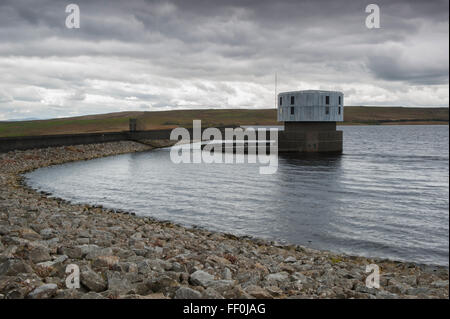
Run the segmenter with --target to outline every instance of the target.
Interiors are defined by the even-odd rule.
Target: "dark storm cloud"
[[[377,77],[393,81],[408,81],[412,83],[423,84],[431,84],[429,85],[444,83],[448,82],[448,69],[442,68],[441,65],[428,66],[424,67],[423,65],[411,64],[401,60],[399,57],[393,56],[383,56],[381,57],[371,57],[368,66],[374,72]]]
[[[6,114],[6,104],[22,101],[24,96],[31,94],[30,100],[37,104],[23,106],[28,111],[40,108],[68,107],[78,103],[69,114],[116,110],[118,106],[128,108],[205,107],[245,107],[270,106],[274,73],[279,72],[282,90],[301,87],[342,89],[349,93],[347,101],[369,104],[380,103],[394,104],[399,101],[408,101],[407,92],[417,85],[425,86],[422,99],[414,97],[412,105],[420,100],[426,105],[448,105],[448,93],[441,93],[448,88],[448,1],[375,1],[381,8],[381,29],[367,29],[365,7],[371,1],[356,1],[236,0],[221,1],[199,0],[194,1],[178,0],[156,1],[145,0],[111,1],[73,0],[81,9],[81,29],[65,28],[65,6],[70,2],[45,0],[0,0],[0,72],[7,75],[0,80],[0,113]]]

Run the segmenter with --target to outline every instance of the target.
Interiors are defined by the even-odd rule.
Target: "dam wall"
[[[172,129],[165,129],[161,130],[133,131],[95,133],[50,135],[15,137],[4,137],[0,138],[0,153],[15,150],[25,150],[29,149],[53,147],[111,142],[130,140],[132,141],[157,140],[169,140]],[[332,122],[324,123],[286,122],[284,131],[278,131],[278,150],[280,153],[287,152],[308,153],[312,152],[327,153],[338,153],[342,152],[343,144],[343,136],[342,131],[336,130],[336,123]],[[193,128],[187,128],[192,140],[193,136]],[[225,135],[225,127],[218,127],[224,137]],[[270,139],[269,131],[266,131],[266,140]]]
[[[16,150],[23,150],[41,148],[64,146],[90,144],[121,141],[129,140],[133,141],[146,140],[169,140],[172,129],[163,129],[161,130],[135,131],[109,132],[99,133],[68,134],[48,135],[9,137],[0,137],[0,153]],[[225,128],[223,127],[217,127],[224,134]],[[192,139],[192,128],[187,128]]]

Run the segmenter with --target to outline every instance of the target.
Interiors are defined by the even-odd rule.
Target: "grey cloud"
[[[448,87],[448,1],[377,1],[381,9],[382,29],[370,30],[364,26],[366,1],[237,0],[221,1],[199,0],[195,1],[177,0],[158,1],[136,0],[122,1],[98,0],[74,0],[81,8],[81,29],[69,30],[63,25],[66,17],[64,2],[48,0],[1,0],[0,5],[0,72],[5,75],[0,81],[0,103],[11,97],[11,103],[28,114],[40,108],[58,116],[73,112],[85,113],[115,111],[119,106],[131,109],[151,105],[152,109],[191,107],[270,107],[273,102],[273,73],[279,72],[280,89],[339,87],[355,96],[366,96],[366,105],[384,96],[393,101],[408,101],[399,88],[406,92],[414,86],[425,86],[424,96],[434,90],[434,85],[441,92]],[[442,105],[448,104],[448,95],[440,93],[430,99],[430,103]],[[58,110],[51,109],[52,101],[58,101]],[[9,114],[0,104],[0,113]],[[408,103],[415,105],[416,98]],[[125,99],[134,96],[137,100]],[[49,102],[39,104],[42,99]]]
[[[73,101],[82,101],[86,99],[86,95],[84,91],[78,90],[74,91],[67,99]]]
[[[373,73],[379,78],[392,81],[406,81],[412,83],[426,85],[443,84],[448,83],[449,78],[448,65],[435,65],[413,64],[407,63],[397,56],[374,56],[370,58],[368,66]]]
[[[0,103],[4,103],[13,101],[13,98],[9,93],[2,89],[0,89]]]

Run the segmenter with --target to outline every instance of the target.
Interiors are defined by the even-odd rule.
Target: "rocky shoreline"
[[[87,205],[72,204],[60,199],[50,198],[25,186],[21,174],[37,168],[72,161],[85,160],[118,154],[151,150],[153,146],[135,142],[114,142],[109,143],[17,151],[0,154],[0,299],[27,298],[136,298],[144,299],[169,298],[199,299],[206,298],[449,298],[448,268],[381,259],[350,256],[315,250],[296,245],[280,245],[267,241],[183,227],[172,223]],[[76,264],[80,270],[81,288],[66,289],[66,266]],[[365,284],[367,264],[377,264],[380,268],[380,288],[367,288]],[[168,141],[163,141],[155,146],[166,146]]]

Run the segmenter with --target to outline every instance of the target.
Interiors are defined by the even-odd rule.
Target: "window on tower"
[[[293,115],[295,114],[295,109],[296,108],[292,107],[290,109],[290,114]]]
[[[326,96],[326,105],[329,105],[330,103],[330,96]]]
[[[282,97],[279,97],[279,104],[281,107],[282,103]]]
[[[291,105],[295,104],[295,97],[293,96],[291,96],[291,102],[290,100],[291,104]]]
[[[328,116],[330,108],[327,106],[325,109],[325,114],[327,114]]]

